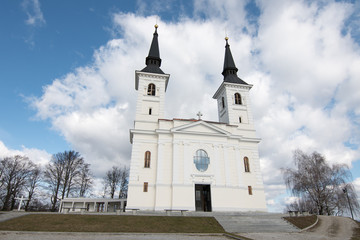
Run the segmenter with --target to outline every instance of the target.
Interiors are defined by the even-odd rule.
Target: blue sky
[[[113,31],[112,14],[120,12],[129,12],[146,16],[159,13],[159,18],[169,21],[177,20],[182,14],[177,7],[181,5],[185,14],[191,14],[192,1],[171,1],[171,8],[156,10],[149,6],[148,12],[144,8],[152,2],[107,0],[100,2],[95,0],[83,1],[57,1],[53,2],[41,1],[15,1],[7,0],[1,3],[0,15],[0,42],[1,46],[0,69],[0,78],[3,84],[0,90],[1,97],[6,104],[1,105],[1,112],[8,113],[6,118],[0,119],[0,138],[10,148],[17,149],[23,146],[34,148],[45,149],[51,153],[55,153],[71,147],[59,134],[51,130],[51,124],[45,121],[38,122],[34,117],[34,111],[29,105],[27,99],[33,96],[40,96],[42,92],[42,87],[50,83],[54,79],[62,76],[77,67],[82,66],[91,62],[94,50],[120,34]],[[30,15],[35,16],[34,4],[40,6],[43,20],[38,20],[33,24],[27,24]]]
[[[42,92],[42,87],[52,82],[52,80],[65,74],[70,71],[91,61],[94,50],[109,40],[112,36],[111,32],[106,29],[111,29],[111,12],[122,10],[123,11],[134,11],[135,5],[131,5],[132,1],[106,1],[101,4],[97,1],[66,1],[50,2],[42,1],[40,5],[44,20],[30,25],[25,23],[29,18],[26,13],[34,14],[31,1],[3,1],[0,10],[0,36],[1,53],[0,62],[0,76],[2,84],[0,94],[2,99],[1,112],[8,114],[0,120],[0,137],[10,148],[19,149],[23,144],[27,147],[43,149],[53,153],[69,148],[69,144],[57,133],[51,130],[51,125],[46,121],[37,121],[34,117],[34,110],[28,105],[27,97],[40,96]],[[24,6],[28,2],[28,7]]]
[[[0,113],[0,156],[18,153],[29,155],[35,162],[46,163],[52,154],[69,149],[78,150],[92,166],[96,177],[100,178],[107,169],[116,164],[128,164],[131,150],[128,129],[132,127],[135,106],[134,71],[142,68],[150,45],[154,23],[159,23],[159,39],[163,70],[171,75],[166,101],[166,117],[193,118],[198,111],[202,111],[206,120],[217,121],[216,103],[211,97],[222,81],[221,74],[223,61],[225,32],[230,38],[229,42],[241,78],[254,85],[251,91],[251,101],[257,133],[262,140],[259,149],[269,209],[278,211],[283,203],[290,201],[281,177],[280,168],[292,166],[291,154],[297,147],[305,151],[319,151],[332,163],[344,163],[351,166],[355,185],[360,193],[360,156],[359,152],[360,134],[360,97],[358,93],[360,86],[360,3],[356,1],[242,1],[219,1],[213,0],[175,1],[94,1],[52,1],[30,0],[17,1],[5,0],[0,3]]]

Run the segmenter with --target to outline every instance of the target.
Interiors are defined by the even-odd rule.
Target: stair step
[[[267,215],[251,215],[243,216],[239,215],[237,216],[214,216],[217,220],[223,227],[227,232],[240,233],[266,232],[298,232],[299,230],[281,218],[284,215],[274,214],[269,214]]]

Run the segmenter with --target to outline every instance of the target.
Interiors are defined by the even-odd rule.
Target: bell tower
[[[149,52],[148,56],[146,58],[146,67],[140,71],[135,71],[135,88],[138,92],[136,110],[135,122],[141,121],[144,122],[157,122],[159,118],[164,118],[164,108],[165,94],[167,87],[170,75],[163,72],[160,68],[161,64],[161,60],[159,50],[158,39],[158,35],[157,31],[158,25],[155,25],[155,30]]]
[[[218,112],[219,122],[223,122],[240,127],[248,128],[248,126],[253,124],[253,120],[250,105],[249,91],[252,86],[241,79],[237,76],[238,69],[236,68],[228,42],[228,37],[226,37],[225,54],[224,61],[224,65],[222,74],[224,78],[222,83],[212,98],[217,99],[218,108]]]

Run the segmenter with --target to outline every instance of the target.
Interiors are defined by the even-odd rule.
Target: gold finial
[[[158,28],[158,25],[156,23],[154,27],[157,28]]]
[[[227,41],[229,39],[226,35],[225,40]]]

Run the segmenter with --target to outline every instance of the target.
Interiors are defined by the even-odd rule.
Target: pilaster
[[[243,184],[242,175],[243,177],[243,162],[241,158],[240,152],[240,148],[236,147],[238,148],[235,148],[236,164],[238,180],[238,185],[240,188]]]
[[[230,168],[228,156],[228,148],[226,146],[222,145],[224,156],[223,155],[224,159],[224,163],[225,175],[226,182],[225,180],[225,186],[230,186],[231,184],[231,179]]]
[[[191,168],[191,164],[193,164],[193,159],[190,152],[190,144],[188,143],[184,143],[184,160],[183,158],[184,166],[184,184],[191,184],[190,178]]]

